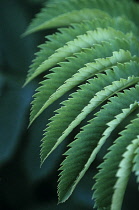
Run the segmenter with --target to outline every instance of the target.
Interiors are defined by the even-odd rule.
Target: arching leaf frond
[[[135,173],[137,180],[139,184],[139,98],[139,11],[139,5],[133,1],[121,0],[122,1],[112,0],[75,0],[59,1],[55,0],[45,5],[43,9],[32,22],[25,33],[27,34],[44,29],[54,28],[58,27],[58,31],[54,34],[47,36],[45,43],[39,46],[40,51],[36,53],[36,57],[30,67],[25,84],[27,84],[33,79],[42,73],[46,71],[46,74],[40,84],[36,91],[32,105],[30,117],[30,125],[48,107],[61,99],[60,109],[56,110],[45,130],[42,142],[40,155],[42,164],[49,155],[80,125],[81,129],[70,142],[68,150],[64,154],[66,157],[60,167],[60,175],[58,189],[59,202],[63,202],[67,200],[92,163],[102,147],[106,147],[107,143],[111,145],[106,155],[98,173],[95,177],[96,182],[93,188],[94,192],[95,206],[98,209],[102,209],[121,210],[124,195],[128,181],[131,172]],[[89,122],[86,121],[89,117]]]
[[[121,113],[115,116],[112,116],[112,115],[108,117],[108,115],[102,118],[104,121],[100,123],[101,118],[96,117],[89,125],[85,127],[83,132],[79,134],[78,133],[77,139],[68,146],[72,147],[64,154],[68,156],[65,160],[64,160],[60,169],[62,170],[61,174],[59,181],[60,181],[59,186],[59,202],[63,202],[68,199],[68,198],[71,194],[76,186],[87,170],[95,158],[97,154],[111,133],[116,127],[122,121],[138,107],[138,103],[136,102],[126,109],[123,109]],[[115,117],[116,118],[108,123],[107,122],[108,128],[103,132],[105,133],[101,133],[102,137],[99,136],[99,138],[95,136],[99,129],[104,130],[106,127],[106,121],[109,122],[107,121],[113,118],[111,117]],[[107,110],[110,108],[112,104],[108,104],[99,114],[100,115],[104,114],[104,112],[111,113]],[[93,135],[89,136],[88,135],[86,131],[86,128],[91,126],[92,128]],[[118,109],[114,109],[115,113],[119,111]],[[96,130],[93,128],[97,127],[97,129]],[[90,141],[87,140],[90,139]]]
[[[128,63],[125,65],[119,64],[119,69],[115,67],[115,72],[109,70],[106,75],[101,74],[96,78],[91,80],[90,79],[88,84],[81,86],[81,90],[80,90],[76,93],[73,94],[71,99],[70,99],[66,102],[64,102],[64,107],[62,107],[58,111],[58,115],[52,118],[52,122],[50,123],[48,128],[46,130],[45,136],[43,139],[41,154],[41,156],[42,162],[65,138],[82,120],[86,118],[87,115],[91,112],[105,100],[106,100],[114,94],[118,89],[116,88],[120,88],[120,84],[124,85],[123,84],[122,82],[124,82],[128,84],[128,80],[123,79],[120,81],[112,82],[115,80],[122,78],[120,77],[127,78],[127,74],[126,74],[128,69],[130,75],[132,69],[135,73],[135,68],[138,76],[138,69],[139,65],[133,62],[130,63]],[[61,127],[61,119],[63,119],[63,123]],[[104,88],[106,89],[102,90],[100,90]],[[72,111],[73,109],[72,114],[71,113],[71,109]],[[110,84],[113,82],[111,86]],[[53,131],[57,130],[57,132]],[[138,82],[138,77],[137,80]],[[118,86],[116,85],[119,84]]]
[[[53,87],[54,87],[55,92],[53,94],[53,88],[50,89],[50,90],[44,98],[41,94],[45,95],[44,94],[49,86],[47,86],[53,84],[53,82],[56,82],[56,78],[54,81],[49,80],[49,84],[46,79],[46,81],[44,81],[43,85],[40,89],[38,94],[35,95],[35,101],[33,102],[34,106],[32,106],[31,118],[31,122],[41,113],[52,103],[64,94],[81,83],[95,75],[97,73],[103,72],[105,70],[111,68],[117,64],[118,63],[123,63],[132,60],[138,60],[138,58],[134,57],[132,57],[130,53],[122,50],[118,51],[120,52],[113,52],[113,56],[101,59],[95,59],[95,62],[86,64],[86,67],[81,68],[78,72],[73,75],[74,76],[70,75],[74,72],[70,71],[68,75],[67,70],[65,73],[61,74],[61,79],[57,80],[62,82],[62,84],[59,88],[58,84],[59,85],[58,83],[54,83]],[[73,76],[72,77],[66,80],[69,76]],[[59,78],[58,75],[57,73],[57,77]],[[48,99],[48,95],[49,93],[49,97]],[[63,69],[66,70],[66,68]],[[55,88],[57,87],[58,89]]]

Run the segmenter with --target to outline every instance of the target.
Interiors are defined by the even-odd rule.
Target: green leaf
[[[81,131],[77,133],[75,139],[70,139],[69,149],[65,152],[66,157],[62,163],[60,169],[61,170],[58,188],[59,202],[63,202],[68,199],[78,183],[84,175],[91,164],[102,147],[108,144],[112,144],[105,157],[104,162],[99,166],[101,168],[96,177],[94,197],[96,202],[95,208],[104,209],[120,210],[122,205],[125,190],[131,171],[135,172],[139,183],[139,166],[138,162],[139,156],[138,144],[139,130],[139,43],[138,35],[139,33],[139,5],[135,2],[124,0],[119,1],[115,0],[71,0],[63,1],[54,0],[52,4],[49,2],[37,16],[30,25],[25,33],[26,34],[45,29],[61,27],[55,35],[46,36],[47,41],[41,46],[36,58],[30,68],[25,84],[26,84],[45,71],[47,72],[35,94],[31,109],[30,120],[30,124],[47,108],[51,109],[51,104],[55,105],[56,100],[62,101],[59,109],[55,111],[55,115],[51,114],[50,122],[45,129],[41,147],[41,163],[68,137],[75,128],[81,127]],[[88,117],[91,121],[87,122]],[[65,102],[63,98],[66,98]],[[111,140],[111,142],[106,141]]]
[[[36,58],[33,62],[33,63],[30,67],[25,84],[25,85],[35,77],[39,75],[42,72],[37,70],[40,65],[46,60],[59,48],[63,46],[68,42],[77,38],[77,36],[85,34],[88,30],[94,30],[98,28],[99,27],[103,28],[107,28],[109,26],[121,31],[124,33],[131,31],[135,34],[134,35],[138,34],[137,26],[136,28],[132,21],[131,22],[122,17],[118,17],[113,19],[111,18],[104,18],[102,19],[98,18],[94,20],[88,21],[78,24],[73,24],[72,27],[59,29],[59,31],[61,33],[57,33],[46,37],[49,41],[45,41],[47,42],[41,45],[40,46],[40,51],[36,53]],[[130,39],[131,41],[131,36]]]
[[[119,107],[117,107],[113,110],[113,114],[110,115],[108,109],[113,105],[110,103],[107,105],[99,112],[97,117],[92,120],[90,124],[88,126],[84,127],[84,129],[81,133],[77,135],[77,139],[68,146],[72,147],[64,154],[68,156],[66,158],[61,165],[62,165],[60,169],[63,171],[59,174],[61,175],[59,181],[60,181],[59,186],[59,201],[62,202],[66,201],[72,193],[78,183],[84,175],[87,170],[95,158],[97,153],[98,153],[104,143],[111,133],[116,127],[118,125],[130,114],[138,107],[138,103],[136,102],[126,109],[122,109],[122,113],[118,114],[119,115],[114,116],[115,113],[121,111],[121,110],[117,109]],[[88,129],[86,133],[86,128],[91,126],[92,130],[92,132],[96,134],[92,134],[94,138],[91,138],[88,134]],[[108,128],[102,133],[97,131],[99,130],[98,129],[104,130],[106,126],[106,121],[107,121],[113,118],[114,117],[116,118],[108,123],[107,124]],[[107,113],[106,117],[103,117],[104,112],[108,112]],[[101,114],[102,118],[98,118]],[[97,132],[99,137],[96,136]],[[103,136],[100,138],[101,134]]]
[[[118,51],[120,52],[113,52],[113,56],[109,57],[105,59],[95,59],[95,62],[86,64],[86,67],[81,68],[81,69],[70,78],[72,72],[71,70],[68,74],[63,73],[60,77],[64,79],[59,79],[60,74],[57,75],[58,79],[62,84],[65,80],[65,83],[59,87],[59,83],[57,86],[56,79],[52,82],[50,79],[47,84],[47,81],[45,81],[44,80],[42,88],[39,89],[39,93],[34,95],[36,96],[35,101],[34,99],[33,104],[30,119],[30,125],[47,107],[64,94],[70,90],[74,87],[93,76],[97,73],[102,72],[107,69],[111,68],[119,62],[120,63],[124,63],[124,62],[137,59],[136,57],[132,57],[130,53],[123,50]],[[48,99],[48,95],[50,91],[46,94],[46,97],[44,97],[44,91],[45,93],[48,87],[50,83],[51,95],[50,94]],[[55,92],[53,94],[52,92],[54,88]],[[66,80],[65,76],[66,75],[66,77],[70,77]],[[59,88],[56,91],[56,87]],[[53,82],[55,82],[54,86]],[[53,88],[51,88],[52,85]]]
[[[112,201],[111,210],[121,210],[122,204],[123,199],[126,188],[129,178],[130,175],[132,170],[134,154],[135,150],[138,148],[139,144],[139,136],[136,137],[138,138],[134,140],[127,146],[126,151],[122,156],[123,158],[119,165],[119,168],[116,174],[116,177],[118,177],[117,181],[114,187],[114,193],[112,199]]]
[[[48,8],[46,3],[46,5],[38,15],[34,19],[24,34],[25,35],[26,35],[39,30],[51,28],[55,27],[66,26],[70,24],[71,23],[80,22],[85,19],[92,18],[93,9],[99,9],[102,11],[106,12],[112,16],[121,16],[125,15],[132,20],[135,20],[134,15],[138,16],[139,7],[131,2],[129,2],[123,1],[122,4],[118,1],[114,0],[111,1],[107,0],[85,0],[87,1],[81,0],[72,0],[68,1],[63,1],[60,3],[50,4]],[[92,8],[92,13],[91,11]]]
[[[104,94],[104,96],[104,100],[111,96],[106,94],[106,97],[105,95],[105,91],[108,92],[112,90],[110,89],[109,91],[109,87],[116,87],[114,84],[121,83],[118,81],[116,82],[111,86],[108,86],[115,80],[117,80],[121,78],[126,78],[131,74],[132,76],[132,69],[134,73],[134,74],[138,76],[138,64],[132,62],[124,65],[122,64],[118,64],[119,68],[117,67],[114,68],[114,72],[110,70],[106,71],[106,75],[100,74],[99,73],[98,78],[94,78],[84,85],[79,87],[82,89],[80,90],[76,93],[72,94],[72,98],[71,98],[67,101],[63,102],[64,107],[62,105],[61,109],[57,110],[58,116],[57,114],[51,119],[52,121],[49,125],[49,127],[44,131],[46,131],[44,135],[41,152],[41,155],[42,163],[46,158],[65,138],[90,112],[97,106],[103,102],[102,99],[103,95],[100,94]],[[99,98],[99,96],[101,98],[99,103],[98,99]],[[104,90],[102,89],[105,88]]]
[[[63,47],[59,48],[46,60],[39,66],[30,78],[30,80],[31,80],[39,74],[53,67],[60,62],[63,61],[69,57],[73,56],[76,53],[80,52],[85,48],[90,48],[97,44],[101,43],[103,41],[107,41],[113,39],[117,37],[122,39],[123,38],[126,36],[121,32],[109,27],[107,29],[105,28],[97,28],[96,30],[92,31],[87,31],[86,34],[81,35],[79,36],[75,39],[66,43]],[[134,36],[131,34],[130,33],[129,36],[131,35],[131,38]]]
[[[134,154],[134,160],[133,161],[134,165],[132,170],[135,174],[137,178],[137,183],[139,183],[139,144],[138,147],[135,151]],[[136,137],[139,138],[139,136]],[[138,186],[138,188],[139,188],[139,187]]]
[[[136,138],[138,134],[139,122],[139,115],[137,115],[137,119],[136,117],[131,123],[129,123],[125,130],[124,130],[119,134],[121,135],[116,141],[114,145],[110,148],[110,152],[105,156],[105,162],[100,165],[100,169],[101,168],[99,172],[96,176],[96,183],[94,186],[95,191],[93,196],[95,199],[97,208],[100,209],[104,208],[105,209],[109,209],[111,205],[112,200],[112,196],[113,196],[115,191],[114,187],[118,179],[116,176],[117,172],[119,169],[119,165],[120,163],[123,159],[123,155],[126,151],[127,146]],[[125,183],[124,182],[122,187],[124,190],[124,185]],[[117,210],[121,210],[118,207]],[[120,205],[120,200],[119,203]]]
[[[93,19],[97,17],[102,18],[108,17],[110,16],[106,13],[96,9],[89,9],[84,8],[84,9],[78,11],[76,10],[69,12],[68,12],[65,14],[63,14],[58,17],[51,19],[53,20],[47,21],[37,27],[32,29],[33,30],[29,30],[23,35],[27,35],[33,32],[41,30],[47,28],[47,29],[52,28],[54,28],[60,26],[66,26],[70,24],[71,23],[76,23],[80,22],[84,20],[89,20]]]

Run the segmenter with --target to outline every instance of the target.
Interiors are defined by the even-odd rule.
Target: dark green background
[[[64,143],[51,155],[40,169],[40,159],[39,155],[40,147],[40,139],[42,138],[43,130],[48,122],[48,120],[52,115],[52,111],[58,107],[58,102],[45,111],[42,116],[39,117],[29,129],[27,129],[29,118],[30,103],[35,89],[40,78],[38,78],[24,88],[22,86],[25,80],[29,65],[30,65],[39,44],[43,43],[45,36],[54,32],[53,30],[45,31],[34,34],[21,39],[21,35],[25,30],[32,18],[40,9],[42,0],[0,0],[0,24],[1,28],[0,33],[0,209],[5,210],[39,210],[66,209],[87,210],[92,209],[93,201],[91,200],[92,194],[91,188],[93,184],[93,180],[92,178],[95,172],[93,168],[96,168],[97,164],[101,162],[101,157],[98,157],[94,164],[91,167],[86,175],[80,183],[70,199],[64,204],[57,205],[57,183],[58,175],[57,170],[63,157],[61,155],[65,150],[66,147]],[[138,197],[139,197],[136,184],[132,176],[126,194],[123,209],[127,210],[135,210],[139,209]],[[71,140],[77,131],[74,131],[66,141],[66,143]]]

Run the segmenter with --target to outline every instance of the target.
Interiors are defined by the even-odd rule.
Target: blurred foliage
[[[1,0],[0,3],[1,8],[0,17],[1,24],[0,43],[0,209],[5,210],[46,210],[54,210],[74,209],[87,210],[92,209],[91,191],[90,190],[93,181],[92,178],[95,172],[90,169],[73,194],[73,196],[64,204],[57,205],[57,199],[56,190],[58,174],[57,170],[61,161],[61,153],[63,153],[65,149],[65,144],[62,144],[57,150],[57,152],[51,155],[41,168],[40,167],[39,149],[40,143],[39,141],[42,137],[42,131],[56,107],[51,106],[45,113],[46,118],[40,116],[31,128],[27,129],[29,116],[30,103],[38,81],[35,80],[24,88],[22,88],[26,75],[27,71],[32,59],[34,58],[34,54],[37,50],[37,45],[41,44],[45,34],[50,34],[51,30],[34,34],[24,38],[20,38],[33,16],[39,11],[44,0]],[[130,209],[134,210],[138,209],[136,202],[138,194],[135,186],[134,179],[131,178],[129,189],[127,192],[124,210],[125,209]],[[101,161],[101,157],[98,157],[95,164]],[[134,202],[134,207],[128,205]],[[54,105],[58,107],[59,101]],[[70,141],[71,135],[66,141]],[[74,131],[72,135],[75,135],[76,131]],[[134,196],[132,192],[136,193]]]

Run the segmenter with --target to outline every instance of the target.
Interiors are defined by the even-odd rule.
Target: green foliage
[[[68,97],[61,102],[61,107],[57,110],[44,131],[41,148],[41,164],[78,125],[86,124],[81,129],[72,142],[68,145],[69,149],[65,153],[66,158],[62,163],[60,168],[61,169],[58,188],[59,202],[63,202],[67,200],[96,157],[96,156],[106,141],[110,141],[111,146],[105,156],[98,173],[95,177],[96,182],[93,188],[94,190],[93,196],[95,200],[95,207],[98,209],[105,209],[120,210],[122,205],[124,195],[131,171],[137,176],[137,184],[139,181],[139,112],[139,43],[138,37],[139,33],[138,25],[139,13],[139,5],[131,1],[101,0],[68,0],[46,4],[42,10],[32,22],[25,33],[25,35],[41,30],[58,27],[58,32],[52,35],[47,36],[47,41],[40,46],[40,51],[36,54],[36,58],[30,68],[25,84],[26,84],[43,72],[47,72],[36,91],[32,105],[30,117],[30,124],[48,107],[63,96]],[[86,122],[89,115],[91,120]],[[112,139],[112,133],[116,134]]]

